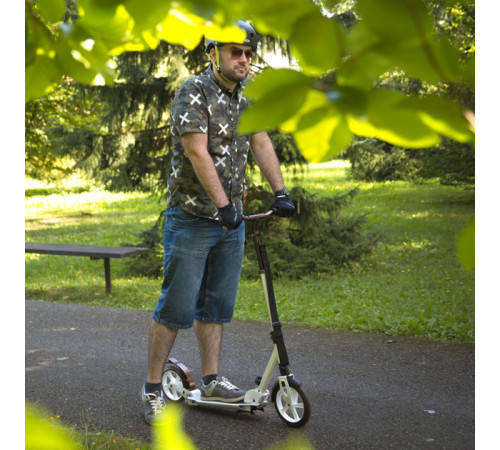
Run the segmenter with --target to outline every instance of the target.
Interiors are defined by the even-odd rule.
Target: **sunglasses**
[[[233,48],[228,50],[229,54],[230,52],[231,59],[236,60],[240,59],[244,53],[247,60],[251,60],[254,54],[255,53],[251,50],[245,50],[237,48]]]

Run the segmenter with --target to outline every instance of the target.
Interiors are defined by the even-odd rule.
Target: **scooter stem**
[[[252,236],[254,240],[260,271],[263,276],[263,281],[266,294],[266,299],[268,304],[272,327],[273,330],[271,334],[272,339],[277,347],[279,358],[279,364],[280,374],[286,376],[290,375],[288,354],[287,353],[283,335],[281,322],[279,320],[272,280],[272,274],[265,244],[261,234],[257,229],[257,221],[253,222]]]

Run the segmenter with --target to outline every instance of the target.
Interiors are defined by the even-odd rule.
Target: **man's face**
[[[219,48],[220,56],[220,69],[227,78],[236,82],[241,82],[248,76],[250,59],[251,61],[253,54],[250,46],[235,44],[225,44]]]

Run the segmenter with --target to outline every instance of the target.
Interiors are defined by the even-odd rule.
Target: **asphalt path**
[[[284,324],[283,331],[293,374],[300,380],[312,406],[311,419],[299,432],[317,449],[473,449],[475,421],[474,345],[404,337],[390,337],[380,334],[361,334],[309,328]],[[41,405],[68,426],[94,431],[109,431],[151,442],[151,429],[143,420],[139,391],[145,379],[147,359],[147,341],[151,312],[26,300],[25,306],[25,400]],[[271,403],[264,411],[252,414],[185,406],[184,427],[199,449],[261,449],[283,441],[295,431],[283,423]],[[252,389],[255,377],[263,371],[272,350],[268,324],[249,321],[235,321],[225,326],[220,368],[220,372],[241,388]],[[200,382],[201,372],[195,335],[192,329],[179,333],[171,355],[190,368],[196,383]]]

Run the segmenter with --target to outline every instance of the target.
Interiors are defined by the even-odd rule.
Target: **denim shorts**
[[[164,232],[164,265],[163,272],[164,278],[161,288],[161,295],[153,315],[155,321],[171,328],[181,329],[190,328],[195,320],[216,323],[225,323],[230,322],[233,314],[244,254],[245,229],[244,222],[236,230],[226,230],[216,221],[194,216],[177,207],[166,210],[166,222]]]

